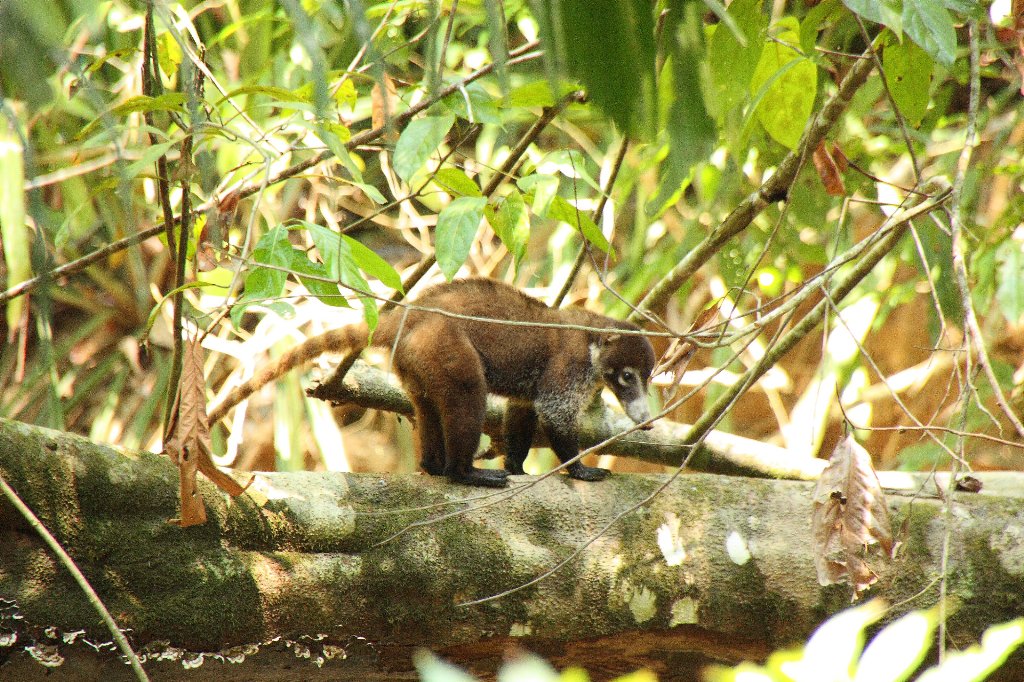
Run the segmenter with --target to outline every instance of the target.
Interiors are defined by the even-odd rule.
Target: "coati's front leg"
[[[534,404],[550,446],[563,464],[575,459],[579,454],[577,420],[582,409],[585,393],[568,390],[563,393],[541,396]],[[587,466],[577,459],[565,468],[571,478],[587,481],[601,481],[611,473],[606,469]]]

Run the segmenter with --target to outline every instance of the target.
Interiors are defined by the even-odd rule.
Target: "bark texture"
[[[482,670],[492,669],[505,650],[516,645],[543,653],[560,665],[583,664],[597,679],[647,665],[670,679],[688,679],[685,667],[695,660],[754,658],[804,639],[824,617],[849,605],[850,588],[817,586],[808,527],[813,483],[707,475],[616,475],[601,483],[574,482],[564,477],[514,477],[514,488],[498,492],[455,486],[434,477],[323,473],[258,474],[250,493],[231,501],[201,480],[210,519],[206,526],[183,529],[166,522],[176,514],[177,473],[166,458],[148,453],[125,453],[62,433],[0,419],[0,472],[74,557],[134,644],[154,654],[146,665],[156,679],[358,679],[410,679],[409,653],[421,645]],[[904,610],[934,605],[945,530],[951,523],[949,549],[950,638],[965,644],[976,640],[986,626],[1024,614],[1024,500],[1014,496],[1021,479],[978,476],[1011,494],[957,494],[950,519],[938,499],[889,494],[889,509],[904,548],[871,592]],[[86,634],[53,650],[76,664],[57,667],[54,679],[94,679],[98,671],[128,680],[130,672],[105,650],[95,655],[87,644],[110,640],[68,574],[6,503],[0,503],[0,628],[19,634],[13,646],[0,647],[0,676],[26,680],[42,669],[25,652],[29,644],[49,644],[44,627]],[[510,595],[477,605],[458,605],[522,586],[582,548],[582,552],[552,576]],[[187,669],[180,660],[196,662],[197,652],[209,652],[201,668]]]

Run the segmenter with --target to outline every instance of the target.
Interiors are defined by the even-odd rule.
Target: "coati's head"
[[[647,398],[648,383],[655,365],[655,355],[652,345],[646,337],[633,334],[610,333],[599,340],[597,361],[604,382],[617,398],[627,415],[636,423],[648,420],[650,415]],[[624,322],[620,324],[622,329],[637,330],[635,326]]]

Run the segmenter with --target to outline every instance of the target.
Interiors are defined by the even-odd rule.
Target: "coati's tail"
[[[326,332],[308,339],[270,364],[264,367],[248,381],[232,390],[224,401],[211,410],[208,416],[209,424],[214,424],[225,416],[230,409],[253,394],[267,384],[279,378],[289,371],[311,361],[325,353],[335,353],[342,354],[360,350],[366,347],[368,339],[368,331],[365,323],[359,323]]]

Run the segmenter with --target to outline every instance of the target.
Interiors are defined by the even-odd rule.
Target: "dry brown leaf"
[[[813,162],[828,195],[833,196],[846,196],[847,192],[841,174],[840,166],[828,149],[823,140],[815,150],[812,156]]]
[[[180,517],[171,521],[183,527],[202,524],[206,521],[205,506],[196,482],[196,471],[200,471],[223,490],[234,497],[240,494],[246,489],[229,476],[215,467],[210,454],[210,433],[205,404],[205,383],[203,375],[203,352],[198,339],[191,339],[186,343],[181,375],[171,419],[165,438],[165,452],[179,468],[179,490],[181,505]]]
[[[815,561],[819,583],[823,586],[848,581],[854,586],[854,600],[879,578],[872,565],[878,566],[892,558],[893,539],[884,495],[867,451],[854,440],[851,435],[837,445],[818,481],[814,496],[812,520]]]
[[[663,355],[660,362],[652,374],[657,375],[666,372],[673,372],[675,383],[679,381],[696,349],[696,345],[687,338],[681,337],[673,340]],[[688,335],[704,331],[714,323],[717,322],[720,309],[720,303],[704,309],[693,323],[687,333]]]
[[[380,81],[374,85],[371,92],[371,120],[373,128],[377,129],[389,124],[397,110],[398,102],[395,85],[392,79],[385,73],[382,78],[384,85],[382,90]],[[395,141],[389,138],[397,138],[395,131],[391,131],[384,137],[390,141]]]

